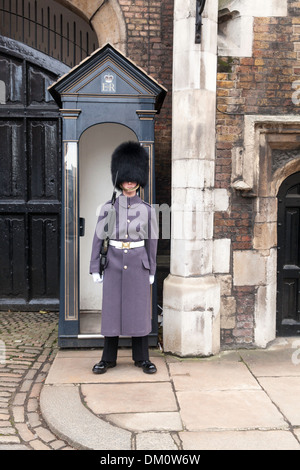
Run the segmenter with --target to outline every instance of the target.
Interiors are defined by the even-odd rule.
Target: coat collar
[[[142,203],[142,199],[137,195],[136,195],[132,197],[126,197],[126,196],[122,194],[117,198],[119,202],[119,205],[124,208],[128,208],[128,206],[130,206],[137,205]]]

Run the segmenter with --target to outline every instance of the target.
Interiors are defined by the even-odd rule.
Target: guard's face
[[[136,187],[137,186],[137,182],[123,182],[122,184],[122,188],[128,191],[129,191]]]

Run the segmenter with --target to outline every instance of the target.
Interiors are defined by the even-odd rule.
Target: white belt
[[[136,242],[120,242],[122,241],[109,240],[109,245],[111,245],[118,249],[130,249],[144,246],[145,243],[144,240],[143,240]]]

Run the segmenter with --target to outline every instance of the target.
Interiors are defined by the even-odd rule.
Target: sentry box
[[[139,141],[148,151],[150,172],[148,185],[140,192],[140,196],[151,204],[155,203],[154,142],[154,128],[155,116],[160,110],[167,91],[140,68],[109,44],[95,52],[49,87],[49,91],[59,106],[62,118],[62,144],[63,149],[62,176],[62,197],[60,295],[59,347],[103,347],[104,338],[100,335],[102,295],[101,287],[93,282],[89,272],[89,263],[93,236],[97,220],[97,209],[112,197],[112,185],[110,171],[110,161],[112,152],[121,142],[131,140]],[[156,284],[152,284],[152,331],[149,337],[149,345],[156,345],[158,332],[157,311]],[[132,338],[120,338],[120,345],[130,345]]]

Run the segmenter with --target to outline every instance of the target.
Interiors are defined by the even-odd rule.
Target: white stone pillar
[[[164,350],[181,356],[202,355],[206,356],[218,353],[220,346],[220,291],[219,284],[213,273],[213,232],[214,198],[215,144],[217,49],[217,32],[218,0],[208,0],[203,15],[202,44],[195,44],[195,26],[196,0],[175,0],[174,7],[173,97],[172,184],[172,202],[171,271],[164,283],[163,313],[164,317]]]

